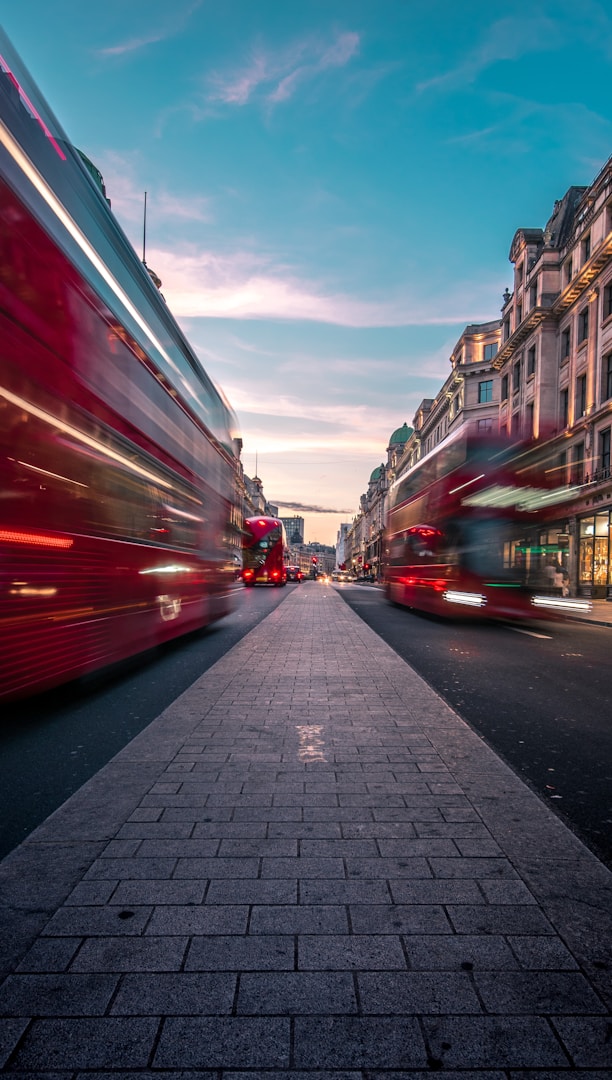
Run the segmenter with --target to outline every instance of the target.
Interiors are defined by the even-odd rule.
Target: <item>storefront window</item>
[[[580,584],[588,585],[592,584],[593,576],[594,521],[594,517],[580,519],[580,526],[579,555],[579,580]]]
[[[610,516],[607,512],[595,515],[594,560],[594,584],[599,585],[605,585],[610,581],[609,554],[609,536]]]
[[[579,553],[579,583],[586,585],[605,586],[612,581],[610,566],[610,513],[606,511],[580,520]]]

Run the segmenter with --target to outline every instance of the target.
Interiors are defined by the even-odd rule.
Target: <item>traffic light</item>
[[[313,565],[317,565],[318,563],[318,558],[315,556],[313,556],[311,561]]]

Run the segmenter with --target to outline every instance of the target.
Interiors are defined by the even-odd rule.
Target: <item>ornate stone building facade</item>
[[[393,482],[433,452],[462,425],[507,435],[513,439],[535,439],[539,457],[546,456],[548,470],[568,489],[559,520],[549,524],[540,539],[544,548],[558,547],[558,556],[569,572],[573,593],[612,598],[612,478],[611,471],[612,405],[612,157],[589,186],[571,187],[555,204],[545,228],[518,228],[508,254],[513,267],[513,290],[504,293],[501,318],[465,328],[450,357],[451,372],[435,398],[421,401],[410,429],[405,425],[391,436],[387,462],[374,469],[347,538],[353,567],[361,574],[368,563],[378,577],[388,492]],[[405,429],[405,441],[393,439]]]
[[[502,340],[494,363],[501,377],[499,427],[513,436],[533,436],[548,450],[549,466],[562,482],[574,488],[573,496],[543,542],[553,542],[554,535],[563,536],[564,554],[574,591],[596,597],[612,596],[610,529],[612,522],[612,481],[610,471],[612,412],[612,157],[589,187],[571,187],[555,205],[545,229],[517,229],[509,253],[514,269],[514,291],[507,295],[502,313]]]
[[[397,468],[407,442],[412,434],[412,429],[405,423],[392,433],[387,448],[387,461],[373,470],[369,480],[367,492],[361,496],[359,512],[347,531],[345,543],[345,563],[358,578],[371,577],[378,579],[382,573],[382,561],[384,542],[384,533],[389,485],[395,478]]]

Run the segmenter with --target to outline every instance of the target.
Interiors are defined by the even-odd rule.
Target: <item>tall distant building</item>
[[[284,525],[287,537],[287,541],[289,545],[304,544],[304,521],[303,517],[295,515],[291,517],[279,517]]]
[[[338,568],[344,565],[347,558],[345,547],[347,535],[351,527],[351,523],[342,523],[337,534],[336,547],[336,565]]]

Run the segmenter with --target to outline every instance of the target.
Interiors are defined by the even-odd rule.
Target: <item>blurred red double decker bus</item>
[[[287,577],[286,562],[287,544],[284,526],[279,519],[263,516],[245,519],[243,525],[243,567],[242,576],[245,587],[260,584],[280,586],[286,585]]]
[[[590,606],[587,601],[560,595],[561,590],[552,587],[546,572],[546,551],[540,535],[562,512],[562,505],[576,494],[572,488],[559,486],[535,442],[512,444],[500,438],[475,434],[466,427],[396,480],[390,491],[385,544],[385,577],[387,598],[394,603],[446,617],[471,614],[490,619],[521,619],[554,617]]]
[[[222,617],[234,606],[231,550],[239,551],[234,417],[227,403],[203,370],[148,273],[111,213],[101,180],[69,141],[4,36],[0,34],[0,699],[26,696],[142,651]]]

